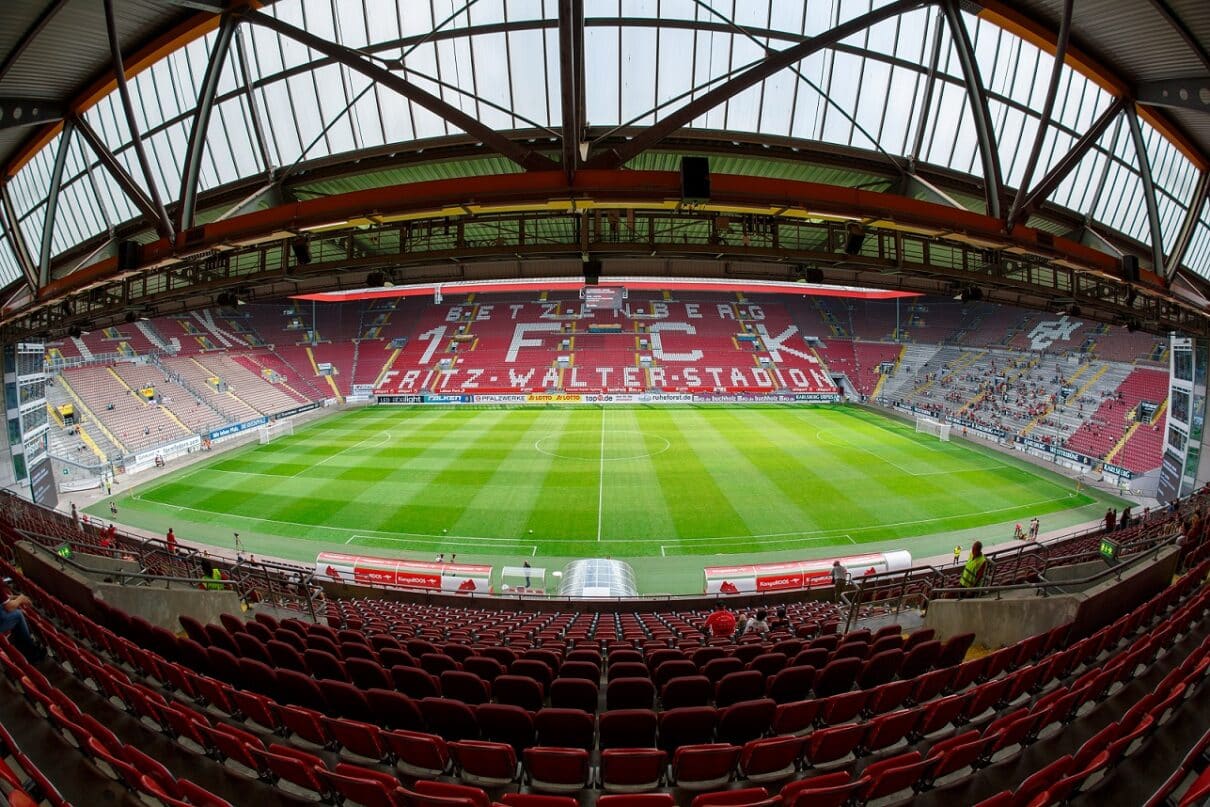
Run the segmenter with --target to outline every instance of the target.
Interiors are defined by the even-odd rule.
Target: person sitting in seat
[[[32,663],[39,663],[45,656],[45,648],[35,641],[22,608],[32,606],[31,600],[26,595],[17,595],[6,599],[0,611],[0,634],[10,634],[13,645]]]
[[[736,618],[726,607],[722,602],[718,602],[713,613],[704,622],[703,631],[713,637],[730,637],[736,630]]]

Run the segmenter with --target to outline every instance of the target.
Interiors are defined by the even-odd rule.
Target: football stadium
[[[0,475],[0,805],[551,807],[1208,805],[1210,800],[1210,454],[1205,427],[1210,346],[1210,16],[1193,0],[893,0],[801,2],[698,0],[8,0],[0,12],[0,322],[7,418]]]

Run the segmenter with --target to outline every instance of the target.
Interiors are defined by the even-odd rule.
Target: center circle
[[[596,462],[609,462],[653,457],[670,450],[670,441],[658,435],[650,435],[638,430],[606,430],[602,444],[600,430],[575,430],[549,434],[535,441],[534,448],[540,453],[556,458]],[[649,439],[663,444],[655,450],[649,450],[644,442]],[[570,437],[578,437],[572,442],[559,443]]]

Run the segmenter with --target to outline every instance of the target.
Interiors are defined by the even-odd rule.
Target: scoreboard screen
[[[618,286],[610,286],[588,285],[581,290],[581,297],[587,310],[617,310],[621,308],[626,297],[626,288]]]

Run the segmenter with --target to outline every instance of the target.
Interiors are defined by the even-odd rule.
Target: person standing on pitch
[[[523,562],[523,568],[527,570],[525,574],[525,587],[528,589],[531,585],[531,580],[530,573],[527,571],[531,568],[531,564],[527,560]]]
[[[960,545],[955,545],[953,552],[954,564],[957,565],[960,561],[961,547]]]

